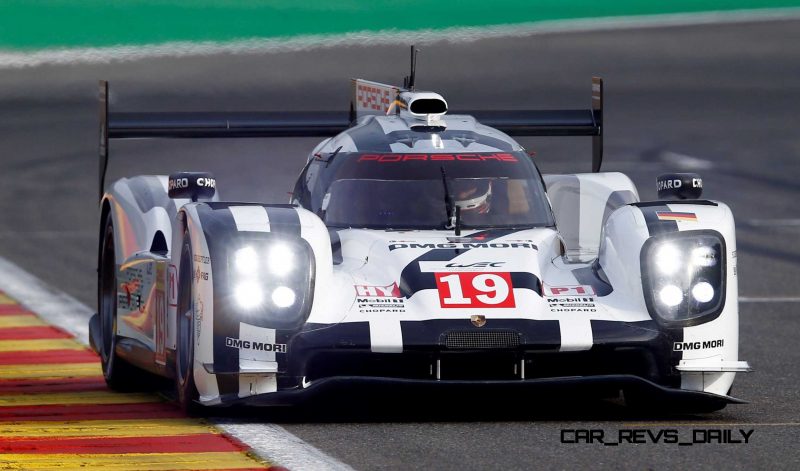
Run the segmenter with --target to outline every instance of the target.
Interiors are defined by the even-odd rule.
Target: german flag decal
[[[656,213],[659,220],[666,221],[674,221],[693,222],[697,222],[697,217],[695,213],[685,212],[673,212],[657,211]]]

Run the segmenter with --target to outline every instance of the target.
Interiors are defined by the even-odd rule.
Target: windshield
[[[554,225],[539,173],[524,152],[501,153],[440,154],[375,154],[343,153],[330,162],[321,161],[314,164],[324,167],[312,171],[319,176],[311,190],[311,209],[321,216],[328,226],[385,229],[450,229],[455,206],[460,209],[460,223],[462,228],[512,228]]]

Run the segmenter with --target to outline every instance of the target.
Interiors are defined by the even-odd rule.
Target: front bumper
[[[590,350],[561,352],[558,322],[522,320],[493,320],[491,328],[476,328],[468,320],[403,322],[403,353],[378,353],[371,350],[368,323],[348,323],[331,326],[310,325],[304,331],[285,337],[289,350],[279,358],[278,391],[244,398],[234,394],[222,394],[222,404],[237,403],[257,405],[291,405],[323,397],[362,397],[370,400],[401,396],[405,399],[416,397],[426,401],[470,394],[480,397],[499,394],[506,399],[585,397],[617,398],[621,393],[668,402],[680,409],[691,409],[688,405],[708,410],[743,401],[726,396],[681,389],[680,354],[671,350],[675,337],[650,322],[629,323],[592,320],[593,344]],[[509,342],[504,348],[483,344],[471,337],[466,344],[453,343],[452,332],[463,333],[511,332],[518,336],[510,343],[507,336],[488,336],[489,340]]]
[[[671,351],[674,339],[670,333],[659,329],[652,321],[631,323],[592,320],[593,342],[591,349],[579,351],[560,351],[561,341],[558,321],[543,321],[516,319],[492,320],[491,324],[481,328],[473,326],[468,319],[455,320],[435,320],[401,323],[403,344],[402,353],[379,353],[371,350],[369,323],[351,323],[332,326],[313,326],[287,339],[288,351],[280,360],[279,389],[289,389],[320,379],[338,377],[382,377],[424,381],[437,380],[524,380],[545,378],[620,375],[636,376],[666,387],[679,388],[681,379],[680,373],[673,367],[680,362],[680,353]]]

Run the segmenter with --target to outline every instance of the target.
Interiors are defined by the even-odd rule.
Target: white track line
[[[70,332],[83,344],[89,345],[88,326],[88,320],[94,311],[73,297],[49,285],[12,262],[0,256],[0,289],[30,310],[38,314],[49,322]]]
[[[277,463],[291,470],[323,470],[352,471],[353,468],[338,461],[320,451],[276,424],[263,424],[237,423],[230,419],[215,420],[215,425],[246,444],[273,463]]]
[[[84,344],[88,345],[88,321],[94,310],[67,294],[41,280],[7,259],[0,257],[0,289],[24,306],[39,315],[50,323],[68,331]],[[217,427],[249,446],[259,457],[271,463],[297,470],[324,470],[351,471],[352,468],[308,444],[278,425],[250,423],[240,424],[228,419],[211,421]]]
[[[507,25],[472,27],[458,27],[434,30],[399,31],[366,31],[332,35],[306,35],[289,38],[255,38],[225,42],[205,41],[179,41],[160,44],[81,48],[65,48],[19,52],[11,50],[0,51],[0,68],[21,68],[45,65],[104,63],[163,57],[204,56],[223,53],[234,54],[276,52],[293,52],[313,49],[346,46],[413,44],[422,45],[435,42],[466,43],[484,39],[514,37],[558,33],[567,33],[646,28],[790,20],[800,18],[800,8],[776,8],[733,11],[716,11],[701,13],[687,13],[542,21]]]

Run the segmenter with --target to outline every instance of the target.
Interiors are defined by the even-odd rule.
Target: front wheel
[[[192,272],[192,255],[191,244],[188,231],[185,231],[183,240],[179,273],[177,313],[177,348],[175,364],[175,385],[177,401],[184,411],[191,414],[199,412],[199,405],[197,401],[199,396],[194,380],[194,356],[195,334],[194,297],[194,286]]]
[[[109,214],[105,222],[100,255],[100,270],[98,288],[98,307],[102,340],[99,346],[103,376],[108,386],[112,389],[120,391],[126,391],[146,389],[152,387],[153,379],[148,373],[131,365],[116,354],[117,336],[117,285],[114,231],[112,219]]]

